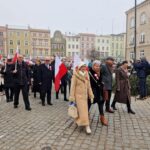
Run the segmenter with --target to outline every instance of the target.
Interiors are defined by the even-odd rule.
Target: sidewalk
[[[117,104],[118,110],[113,114],[104,113],[106,117],[109,121],[109,127],[102,126],[99,121],[98,110],[96,105],[93,106],[90,115],[92,134],[87,136],[83,128],[77,128],[72,119],[67,116],[67,111],[68,103],[60,99],[58,100],[53,99],[53,106],[49,106],[47,105],[44,107],[41,106],[39,98],[34,99],[32,93],[30,97],[32,112],[25,111],[23,102],[21,97],[19,108],[14,110],[13,103],[5,103],[4,97],[0,97],[0,150],[41,150],[43,149],[48,150],[48,146],[52,150],[146,150],[150,149],[150,98],[144,101],[139,101],[132,100],[132,106],[136,113],[136,115],[129,115],[126,110],[126,105]]]

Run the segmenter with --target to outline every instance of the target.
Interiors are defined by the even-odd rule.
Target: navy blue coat
[[[149,63],[145,60],[143,61],[142,61],[138,63],[134,63],[133,65],[137,73],[137,77],[142,78],[146,78],[147,76],[147,72],[146,71],[149,67]]]

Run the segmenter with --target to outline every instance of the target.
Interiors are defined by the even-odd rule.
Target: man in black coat
[[[112,84],[113,80],[112,76],[113,72],[113,68],[111,67],[113,67],[114,59],[112,57],[108,57],[107,59],[106,57],[105,65],[104,63],[101,67],[101,73],[102,81],[104,84],[104,98],[106,102],[106,112],[113,113],[115,112],[110,108],[110,102],[112,90]]]
[[[7,59],[7,61],[5,65],[5,67],[3,71],[4,77],[4,85],[6,97],[6,102],[12,102],[13,101],[14,89],[14,85],[13,72],[12,68],[13,69],[12,59]]]
[[[23,56],[21,55],[18,56],[17,64],[15,64],[13,69],[14,71],[13,70],[14,84],[14,108],[17,108],[19,103],[19,98],[20,90],[22,90],[23,98],[25,105],[25,109],[29,111],[31,110],[28,94],[28,84],[30,79],[29,74],[28,68],[26,63],[23,60]]]
[[[51,100],[51,96],[52,84],[53,78],[54,80],[53,73],[53,69],[54,69],[52,65],[50,63],[50,58],[48,57],[45,58],[45,63],[40,66],[40,70],[39,77],[41,88],[41,94],[42,106],[45,106],[45,97],[47,93],[47,103],[48,105],[52,105]]]

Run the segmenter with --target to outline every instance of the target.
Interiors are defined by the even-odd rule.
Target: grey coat
[[[101,67],[101,73],[102,81],[104,84],[104,89],[107,90],[112,90],[112,80],[113,82],[112,76],[112,72],[108,66],[106,65],[108,64],[103,64]]]

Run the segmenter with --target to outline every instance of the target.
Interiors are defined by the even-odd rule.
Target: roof
[[[137,8],[141,8],[139,7],[146,5],[144,4],[150,3],[150,0],[144,0],[144,1],[138,4],[137,3]],[[134,11],[135,7],[132,7],[132,8],[126,11],[125,13],[127,14],[133,11]]]

